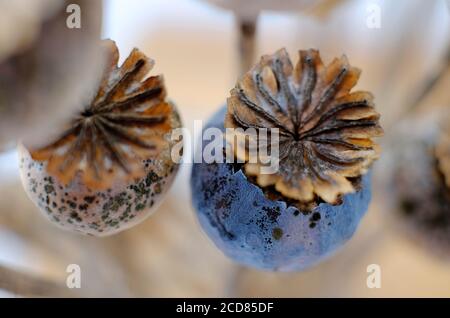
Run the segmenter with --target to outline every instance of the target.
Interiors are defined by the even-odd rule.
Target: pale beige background
[[[190,203],[189,165],[183,166],[177,179],[167,198],[155,215],[142,224],[122,234],[106,239],[87,238],[60,231],[45,221],[26,197],[19,183],[14,152],[0,156],[0,264],[50,280],[57,285],[64,285],[67,264],[78,263],[82,270],[82,290],[66,292],[70,295],[93,296],[149,296],[172,297],[260,296],[283,297],[337,296],[341,297],[450,296],[450,263],[438,258],[402,233],[393,219],[383,191],[383,160],[377,164],[375,173],[374,196],[370,209],[353,239],[333,258],[303,273],[266,273],[236,266],[223,256],[200,230]],[[358,87],[374,91],[388,138],[399,117],[410,108],[425,80],[435,72],[448,44],[449,32],[449,12],[444,1],[346,1],[323,20],[297,11],[288,14],[264,12],[260,20],[257,52],[270,53],[283,46],[294,56],[297,49],[314,47],[320,50],[325,61],[343,53],[347,54],[351,63],[364,69]],[[235,81],[237,72],[236,33],[232,14],[196,0],[131,0],[106,0],[104,20],[104,35],[117,41],[123,58],[135,45],[156,60],[156,72],[164,73],[170,96],[179,107],[186,127],[191,128],[195,119],[205,120],[223,104]],[[422,107],[450,104],[448,89],[450,74]],[[367,266],[374,263],[381,266],[383,284],[379,290],[366,287]],[[381,9],[381,29],[369,29],[366,24],[368,4],[378,4]],[[59,294],[62,290],[49,288],[44,294]]]

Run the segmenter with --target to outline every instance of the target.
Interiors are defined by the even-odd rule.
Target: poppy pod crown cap
[[[166,99],[166,92],[162,76],[145,76],[153,67],[155,61],[145,56],[139,49],[134,49],[120,67],[118,65],[119,53],[115,42],[108,40],[102,42],[105,60],[105,67],[96,95],[90,104],[67,125],[67,129],[56,140],[41,148],[32,150],[31,155],[34,160],[46,162],[48,172],[64,184],[68,184],[80,173],[85,184],[94,189],[107,189],[117,177],[125,182],[142,177],[146,174],[142,161],[156,156],[166,144],[163,136],[172,129],[170,119],[173,108]]]
[[[273,54],[263,56],[257,64],[240,78],[227,101],[227,114],[225,120],[225,128],[260,128],[279,129],[279,170],[271,174],[261,174],[262,163],[258,163],[258,158],[251,158],[255,153],[244,147],[243,151],[235,151],[236,155],[243,154],[241,159],[245,161],[245,174],[256,179],[256,183],[261,187],[273,186],[275,191],[287,198],[304,203],[312,202],[319,198],[329,203],[338,203],[341,195],[355,191],[355,180],[367,172],[369,167],[379,155],[379,147],[372,138],[383,135],[383,131],[379,124],[380,115],[375,109],[372,93],[364,91],[351,91],[359,79],[360,70],[350,65],[345,55],[334,59],[329,65],[324,65],[318,51],[313,49],[300,51],[297,65],[293,65],[286,50],[281,49]]]

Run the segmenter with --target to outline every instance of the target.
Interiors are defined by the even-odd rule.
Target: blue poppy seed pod
[[[262,175],[251,161],[253,154],[249,151],[234,152],[235,159],[241,159],[242,163],[206,162],[194,163],[191,176],[192,200],[202,227],[218,248],[236,262],[259,269],[278,271],[299,271],[310,267],[331,255],[352,237],[367,209],[371,198],[371,178],[370,167],[380,151],[371,138],[383,134],[378,122],[379,116],[374,107],[371,94],[366,92],[349,93],[359,77],[359,70],[350,66],[345,57],[334,60],[329,66],[324,67],[316,50],[300,51],[300,62],[294,69],[285,50],[281,50],[272,55],[262,57],[261,61],[240,79],[228,98],[227,105],[214,115],[204,130],[213,127],[225,132],[225,128],[253,128],[257,127],[276,128],[280,130],[279,159],[279,170],[269,175]],[[202,142],[204,151],[208,142]]]

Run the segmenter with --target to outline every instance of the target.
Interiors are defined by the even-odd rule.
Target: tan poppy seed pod
[[[38,144],[44,142],[73,111],[77,110],[83,103],[88,91],[96,80],[95,76],[100,68],[98,48],[102,17],[102,2],[98,0],[79,0],[63,1],[41,0],[31,1],[0,1],[0,95],[0,150],[20,139],[24,140],[29,144]],[[67,22],[73,12],[67,8],[69,4],[80,9],[81,28],[69,28]]]
[[[89,235],[100,236],[111,235],[136,225],[154,212],[172,183],[178,169],[177,158],[172,159],[172,150],[178,142],[172,139],[172,130],[181,127],[181,122],[175,105],[168,101],[162,76],[147,76],[148,72],[153,68],[154,62],[137,49],[133,50],[121,66],[118,66],[119,54],[117,47],[113,41],[103,41],[104,65],[103,75],[100,82],[95,85],[96,93],[86,105],[66,123],[65,130],[58,131],[58,138],[48,140],[45,146],[38,148],[19,146],[21,178],[25,189],[30,198],[50,221],[65,229]]]

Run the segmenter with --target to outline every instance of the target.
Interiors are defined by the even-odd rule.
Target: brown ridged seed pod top
[[[115,42],[108,40],[102,42],[106,58],[105,69],[96,96],[88,106],[69,123],[66,130],[54,141],[39,149],[32,149],[30,152],[33,159],[45,163],[49,174],[54,176],[62,183],[69,184],[78,174],[87,186],[93,189],[106,189],[116,180],[127,182],[145,175],[142,159],[149,159],[157,155],[164,144],[164,134],[170,131],[171,127],[169,119],[172,110],[171,106],[166,100],[166,93],[162,76],[152,76],[145,78],[146,74],[152,69],[154,62],[137,49],[133,50],[121,66],[118,66],[119,53]]]
[[[324,65],[317,50],[300,51],[298,64],[293,66],[286,50],[282,49],[274,54],[263,56],[260,61],[238,81],[227,102],[228,110],[225,121],[225,128],[279,128],[279,170],[274,174],[261,174],[261,163],[254,163],[259,159],[248,157],[258,154],[247,150],[234,152],[244,154],[241,159],[245,161],[245,174],[256,178],[257,184],[262,187],[272,186],[285,197],[307,203],[320,198],[329,203],[338,203],[339,197],[343,194],[355,191],[354,186],[349,178],[359,177],[367,172],[369,167],[379,155],[379,146],[373,141],[373,137],[381,136],[383,131],[379,124],[379,115],[374,106],[372,93],[364,91],[350,92],[359,79],[360,70],[350,65],[346,57],[336,58],[328,65]]]

